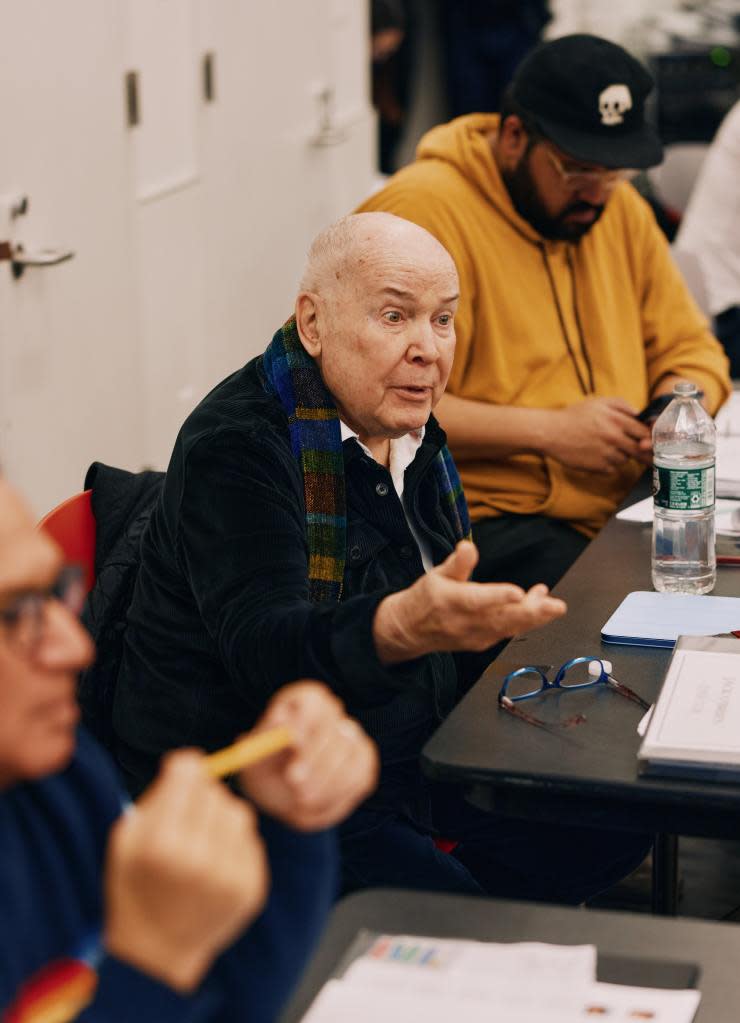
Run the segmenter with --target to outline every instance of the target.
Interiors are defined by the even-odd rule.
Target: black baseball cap
[[[645,100],[653,87],[653,79],[643,65],[620,46],[605,39],[587,34],[572,34],[542,43],[530,52],[520,65],[511,84],[510,95],[513,101],[529,115],[542,133],[567,154],[581,160],[611,168],[646,168],[660,163],[663,158],[662,144],[655,130],[644,121]]]

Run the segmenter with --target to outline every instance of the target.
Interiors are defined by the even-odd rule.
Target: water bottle
[[[701,594],[708,593],[714,588],[716,576],[715,541],[715,466],[716,432],[714,422],[698,400],[696,386],[689,382],[679,382],[674,387],[674,398],[653,425],[653,482],[654,512],[652,554],[652,579],[655,590]]]

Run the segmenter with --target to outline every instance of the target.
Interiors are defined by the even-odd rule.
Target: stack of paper
[[[740,537],[740,501],[729,499],[717,499],[715,507],[715,527],[717,534]],[[617,513],[618,520],[645,523],[650,523],[653,519],[653,498],[649,497],[630,506]]]
[[[666,592],[634,591],[627,595],[602,627],[601,637],[604,642],[629,645],[672,648],[680,636],[711,637],[721,633],[730,633],[740,630],[740,598]],[[733,638],[737,653],[740,653],[740,642]]]
[[[740,392],[733,392],[728,401],[720,410],[716,417],[717,437],[716,464],[716,492],[718,496],[740,498]]]
[[[718,412],[715,418],[715,422],[718,436],[740,436],[740,391],[733,391],[728,400],[721,408]]]
[[[735,638],[694,637],[680,636],[638,755],[643,773],[722,780],[740,780],[740,644]]]
[[[415,1020],[434,1023],[464,1020],[468,1023],[572,1023],[593,1017],[619,1021],[650,1020],[654,1023],[692,1023],[700,998],[699,991],[637,988],[596,982],[596,949],[592,946],[558,946],[535,943],[505,944],[447,940],[424,937],[383,935],[378,937],[366,953],[355,959],[341,978],[329,980],[304,1018],[304,1023],[408,1023]]]

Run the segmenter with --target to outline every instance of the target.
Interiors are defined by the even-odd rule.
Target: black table
[[[544,731],[497,709],[497,694],[506,671],[527,664],[559,664],[577,655],[594,655],[612,660],[614,676],[649,701],[654,701],[671,655],[669,650],[601,643],[600,629],[630,590],[652,590],[650,575],[651,527],[613,519],[578,559],[554,591],[569,604],[568,616],[509,644],[425,746],[421,766],[430,778],[463,785],[470,800],[484,809],[527,819],[656,833],[653,905],[655,912],[676,912],[676,834],[725,838],[740,838],[740,784],[717,784],[638,777],[636,756],[640,741],[635,729],[643,711],[607,687],[576,693],[549,693],[530,707],[540,717],[557,721],[581,711],[588,720],[576,728]],[[715,594],[740,596],[740,567],[720,566]]]
[[[380,889],[351,896],[337,905],[317,952],[280,1023],[297,1023],[325,981],[332,975],[360,929],[382,932],[499,941],[537,940],[561,944],[594,943],[599,951],[599,979],[616,980],[622,958],[622,980],[664,986],[655,977],[662,972],[660,963],[695,963],[700,970],[698,986],[703,995],[694,1023],[736,1023],[740,984],[736,963],[740,962],[740,929],[734,925],[685,920],[668,920],[647,916],[492,900],[475,897]],[[642,979],[632,979],[628,966],[642,966]],[[600,965],[605,958],[609,972],[604,976]]]

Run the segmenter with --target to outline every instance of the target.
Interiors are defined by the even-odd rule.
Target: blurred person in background
[[[449,109],[449,116],[454,117],[475,112],[499,110],[505,90],[523,58],[540,40],[544,29],[551,18],[549,0],[442,0],[441,11],[442,42],[445,50]]]
[[[694,253],[700,261],[709,297],[709,310],[714,317],[716,334],[724,346],[730,361],[731,374],[734,379],[740,379],[740,102],[738,100],[725,117],[706,155],[695,184],[675,242],[677,248]]]
[[[379,171],[385,174],[392,173],[395,168],[395,151],[402,135],[409,103],[413,64],[416,52],[416,35],[415,18],[410,0],[371,0],[371,52],[372,100],[378,114]]]

